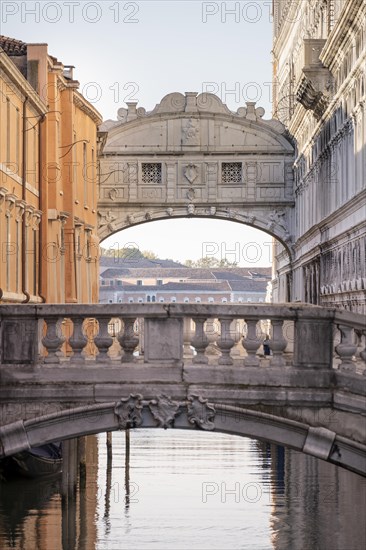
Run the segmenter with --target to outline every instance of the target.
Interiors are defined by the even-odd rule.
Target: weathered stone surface
[[[365,453],[362,446],[366,440],[366,382],[362,353],[346,359],[356,366],[350,371],[336,370],[342,358],[337,356],[337,342],[332,341],[332,328],[338,324],[347,327],[348,340],[364,327],[362,316],[300,304],[267,305],[236,305],[178,304],[170,306],[158,304],[100,305],[60,305],[51,306],[4,306],[0,308],[0,344],[4,343],[4,321],[43,323],[44,318],[51,315],[55,318],[101,319],[121,318],[132,332],[135,319],[143,319],[145,328],[144,358],[133,354],[133,362],[119,363],[106,353],[102,363],[89,356],[82,362],[60,353],[58,363],[45,363],[36,356],[32,362],[6,363],[0,357],[0,424],[3,428],[3,454],[30,445],[106,430],[125,429],[133,426],[189,428],[225,431],[264,439],[323,456],[329,455],[327,459],[361,472]],[[211,364],[191,362],[193,353],[183,356],[184,321],[189,323],[191,318],[200,319],[196,336],[200,353],[207,353],[203,319],[224,319],[221,340],[228,339],[230,349],[233,342],[229,328],[237,320],[259,327],[262,320],[276,325],[272,342],[277,342],[278,366],[274,366],[258,352],[256,366],[246,366],[245,357],[232,355],[234,365]],[[325,429],[335,433],[334,445],[342,445],[348,458],[344,461],[327,442],[326,453],[321,440],[318,445],[308,427]],[[294,339],[295,357],[285,348],[291,337],[283,329],[284,323],[295,324]],[[34,344],[39,349],[41,335],[37,333]],[[323,343],[324,334],[328,334],[331,341]],[[195,345],[195,339],[189,335],[188,341]]]

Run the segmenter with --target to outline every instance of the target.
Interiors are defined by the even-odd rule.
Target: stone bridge
[[[263,230],[281,242],[291,256],[294,224],[294,199],[293,178],[294,146],[286,135],[285,127],[277,120],[264,120],[264,109],[250,102],[233,113],[216,95],[208,93],[186,92],[169,94],[150,112],[132,102],[118,110],[118,120],[104,122],[100,128],[100,137],[104,142],[103,153],[100,159],[100,182],[98,206],[98,234],[101,240],[120,230],[150,221],[192,217],[229,220]]]
[[[3,305],[0,311],[0,457],[55,440],[64,440],[83,435],[120,429],[154,427],[212,430],[256,438],[290,447],[366,475],[366,417],[365,322],[361,315],[297,303],[274,305],[133,304],[119,305]],[[271,355],[263,356],[263,339],[269,334]]]

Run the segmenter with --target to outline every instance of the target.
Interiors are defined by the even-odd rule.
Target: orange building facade
[[[96,131],[103,118],[78,91],[79,84],[73,77],[73,67],[64,65],[48,53],[47,44],[28,44],[1,36],[0,41],[0,234],[1,252],[0,275],[0,302],[23,303],[92,303],[98,301],[99,274],[98,269],[99,242],[97,236],[98,150],[103,144]]]

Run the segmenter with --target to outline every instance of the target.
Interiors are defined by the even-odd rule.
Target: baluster
[[[239,359],[245,354],[241,341],[242,337],[242,325],[240,319],[234,319],[231,323],[230,329],[235,343],[233,348],[231,351],[231,356],[234,360]]]
[[[219,324],[217,319],[209,318],[206,322],[206,328],[205,332],[208,339],[208,346],[206,350],[206,355],[212,356],[216,356],[220,354],[217,344],[217,340],[219,336]]]
[[[73,351],[72,361],[76,363],[85,363],[85,357],[81,354],[88,341],[84,333],[83,329],[83,325],[84,319],[81,317],[76,317],[70,316],[73,323],[73,333],[69,339],[69,343]]]
[[[135,362],[135,357],[132,355],[139,342],[139,337],[135,336],[134,329],[134,324],[137,318],[123,318],[124,324],[124,330],[123,334],[118,336],[118,340],[124,352],[121,359],[121,363]]]
[[[259,357],[256,355],[257,351],[262,343],[261,339],[257,338],[257,320],[247,320],[247,336],[242,340],[242,344],[248,355],[244,359],[244,366],[258,366],[260,363]]]
[[[193,352],[191,348],[192,329],[191,326],[191,318],[187,317],[184,317],[183,322],[183,357],[185,360],[189,359],[193,356]]]
[[[103,317],[98,315],[97,321],[98,319],[99,329],[98,334],[94,338],[94,343],[98,349],[99,353],[96,357],[96,362],[109,362],[110,360],[108,353],[109,348],[113,345],[113,338],[109,334],[108,327],[110,320],[110,316]]]
[[[361,349],[359,355],[362,362],[361,366],[362,372],[363,375],[366,376],[366,333],[365,331],[360,333],[360,345]]]
[[[231,348],[234,346],[235,342],[230,333],[230,327],[232,319],[228,318],[219,318],[220,323],[221,327],[221,335],[217,343],[219,348],[222,353],[217,362],[221,365],[232,365],[233,361],[230,355]]]
[[[44,318],[46,322],[47,328],[46,335],[42,339],[42,343],[46,349],[48,353],[44,360],[45,363],[55,364],[60,363],[60,358],[55,354],[60,351],[62,345],[65,341],[65,337],[62,334],[61,330],[60,325],[62,321],[59,317],[48,317],[48,316]]]
[[[365,338],[364,343],[364,347],[361,351],[360,353],[360,357],[363,362],[363,366],[362,364],[363,370],[363,375],[366,376],[366,339],[366,335],[364,335]]]
[[[357,372],[361,372],[361,374],[366,375],[365,366],[366,354],[365,339],[362,330],[355,329],[355,333],[357,349],[355,356],[356,364],[356,368]]]
[[[272,328],[272,337],[270,345],[273,355],[270,362],[271,366],[281,367],[286,365],[283,353],[287,345],[287,340],[284,338],[282,329],[283,321],[281,320],[271,320]]]
[[[205,333],[204,328],[204,323],[206,322],[206,318],[201,318],[195,317],[193,319],[195,323],[195,332],[194,336],[191,341],[191,344],[195,349],[197,353],[193,358],[193,363],[200,364],[208,364],[208,359],[205,355],[205,351],[209,343],[209,341]]]
[[[353,343],[353,328],[343,325],[337,325],[341,335],[341,342],[337,345],[335,349],[341,360],[339,367],[339,369],[343,371],[354,372],[356,371],[356,366],[352,359],[357,350],[357,346]]]

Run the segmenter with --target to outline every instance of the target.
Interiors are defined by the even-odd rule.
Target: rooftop
[[[0,35],[0,46],[8,55],[15,56],[21,56],[26,55],[27,51],[27,44],[19,40],[2,35]]]

